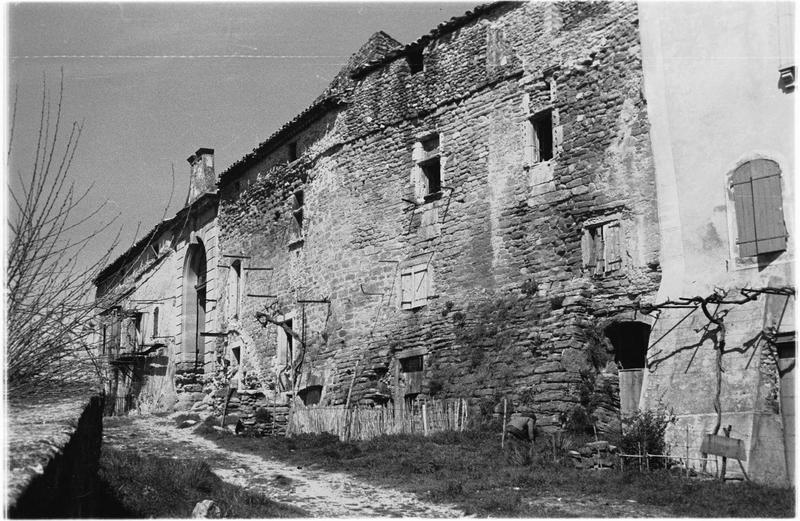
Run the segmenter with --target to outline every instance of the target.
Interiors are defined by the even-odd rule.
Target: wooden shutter
[[[763,160],[752,161],[752,187],[755,211],[755,222],[757,243],[756,248],[759,254],[786,250],[786,231],[783,217],[780,172],[775,162]]]
[[[414,268],[413,276],[414,286],[414,293],[412,307],[417,307],[427,305],[428,288],[427,265],[422,265]]]
[[[533,136],[532,143],[533,148],[532,155],[533,159],[532,163],[537,163],[541,161],[540,138],[539,134],[533,119],[532,118],[531,124]]]
[[[401,309],[411,309],[413,302],[414,291],[413,280],[413,272],[409,270],[401,274],[401,287],[400,291],[401,295]]]
[[[121,340],[121,318],[117,315],[113,315],[111,321],[110,328],[110,332],[107,344],[108,352],[111,353],[116,354],[119,352]]]
[[[582,260],[583,266],[585,268],[592,268],[595,264],[595,258],[594,243],[591,232],[588,228],[584,228],[582,237],[581,238]]]
[[[618,222],[612,222],[603,226],[604,248],[605,272],[617,270],[621,267],[620,228]]]
[[[605,270],[605,256],[604,258],[605,250],[604,239],[602,233],[602,227],[598,227],[594,229],[594,234],[593,238],[594,240],[595,262],[595,274],[602,274]]]
[[[286,365],[288,359],[287,354],[287,336],[285,332],[281,326],[276,326],[278,327],[277,336],[277,351],[276,355],[277,361],[277,369],[279,373]]]
[[[775,162],[767,160],[756,160],[743,164],[734,172],[732,184],[737,225],[737,240],[740,256],[747,257],[770,252],[784,251],[786,247],[786,231],[783,217],[780,178],[780,170]]]

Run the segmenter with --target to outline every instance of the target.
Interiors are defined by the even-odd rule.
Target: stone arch
[[[201,335],[205,330],[206,308],[206,289],[207,275],[206,252],[203,242],[197,238],[195,243],[189,245],[184,262],[183,277],[182,324],[182,354],[183,362],[193,366],[195,370],[202,370],[205,356],[204,339]]]
[[[655,322],[654,318],[635,310],[631,310],[618,314],[600,324],[604,335],[613,348],[614,360],[618,367],[619,385],[620,412],[623,416],[631,414],[638,409],[641,398],[647,354],[652,328]]]

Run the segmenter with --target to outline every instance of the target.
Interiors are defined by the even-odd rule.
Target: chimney
[[[190,184],[187,205],[192,203],[205,193],[216,191],[216,186],[217,180],[214,169],[214,150],[209,148],[200,148],[191,156],[187,160],[190,165]]]

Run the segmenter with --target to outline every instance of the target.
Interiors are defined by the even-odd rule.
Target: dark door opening
[[[605,329],[605,334],[614,347],[615,360],[620,368],[619,373],[620,411],[622,417],[631,414],[638,410],[642,387],[643,375],[650,332],[650,325],[640,322],[617,322],[612,324]]]

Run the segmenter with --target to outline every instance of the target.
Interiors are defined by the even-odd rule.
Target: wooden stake
[[[428,436],[428,431],[427,410],[427,404],[423,402],[422,407],[422,412],[423,426],[424,436]]]
[[[501,449],[504,449],[505,432],[505,428],[507,408],[507,399],[504,398],[503,405],[503,415],[501,425],[501,430],[502,428],[501,435]]]
[[[350,407],[351,397],[352,391],[357,374],[357,370],[359,362],[357,359],[353,372],[353,376],[348,390],[347,400],[346,398],[345,415],[346,422],[345,429],[345,441],[349,441],[350,431],[350,425],[352,418],[349,411]]]
[[[690,474],[689,467],[689,434],[688,423],[685,428],[686,438],[685,452],[686,454],[685,464],[686,474],[687,478],[688,478]]]
[[[727,463],[727,457],[723,456],[722,458],[722,462],[720,474],[720,480],[724,482],[726,473]],[[725,437],[730,437],[730,434],[732,426],[728,424],[727,428],[723,428],[723,433]]]

